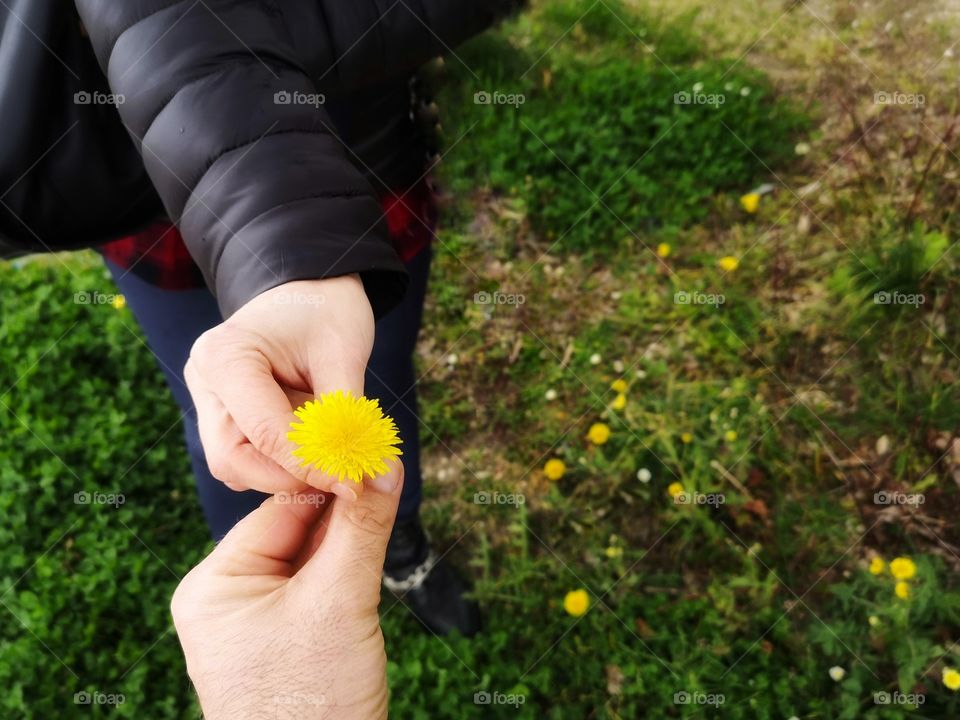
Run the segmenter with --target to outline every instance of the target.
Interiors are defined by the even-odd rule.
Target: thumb
[[[368,578],[374,585],[378,600],[380,582],[387,544],[393,528],[403,484],[403,464],[398,460],[391,463],[389,472],[373,479],[364,479],[366,489],[355,502],[345,502],[338,498],[334,500],[323,522],[327,529],[319,550],[304,566],[301,571],[305,578],[322,577],[329,583],[331,574],[354,579]]]
[[[365,371],[368,358],[356,353],[350,355],[351,350],[344,350],[342,354],[332,360],[325,356],[311,360],[309,367],[310,386],[314,397],[337,391],[351,392],[356,397],[364,396],[365,376]]]
[[[333,497],[314,489],[303,493],[279,493],[269,498],[257,509],[238,522],[219,543],[203,563],[211,574],[224,576],[277,575],[292,575],[298,557],[310,539],[315,524],[329,509]]]

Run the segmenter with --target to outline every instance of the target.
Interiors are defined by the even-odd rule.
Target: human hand
[[[397,509],[403,477],[402,463],[396,462],[387,475],[364,481],[373,486],[353,503],[311,489],[300,495],[275,495],[234,527],[210,554],[181,581],[170,608],[205,718],[241,720],[271,717],[307,720],[374,719],[387,717],[386,658],[378,614],[381,577],[385,551]]]
[[[295,446],[286,437],[295,407],[318,395],[335,390],[351,391],[355,396],[363,395],[364,373],[372,349],[374,333],[374,315],[359,276],[351,275],[327,279],[290,282],[265,292],[251,300],[227,320],[203,334],[194,345],[183,373],[197,410],[200,436],[211,473],[234,490],[254,489],[269,493],[302,491],[312,486],[354,500],[363,486],[339,482],[316,469],[300,467],[300,461],[291,454]]]

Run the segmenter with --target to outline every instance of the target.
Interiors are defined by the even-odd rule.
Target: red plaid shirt
[[[153,285],[170,290],[196,288],[205,285],[202,273],[191,257],[177,228],[169,222],[156,222],[138,233],[102,245],[100,251],[107,259]],[[405,193],[390,192],[380,198],[392,241],[402,261],[407,262],[430,244],[437,218],[436,200],[430,182],[424,179]]]

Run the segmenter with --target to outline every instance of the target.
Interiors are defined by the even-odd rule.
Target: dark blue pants
[[[204,332],[222,321],[215,299],[206,288],[190,290],[165,290],[149,284],[108,261],[107,266],[139,323],[184,416],[185,435],[201,504],[213,538],[218,541],[240,519],[259,506],[266,496],[254,491],[234,492],[210,475],[199,437],[196,413],[183,377],[183,369],[194,341]],[[421,499],[420,447],[413,358],[429,271],[431,254],[428,247],[407,264],[411,284],[402,303],[376,323],[375,341],[365,380],[365,396],[379,400],[385,412],[396,420],[402,442],[405,481],[397,518],[401,522],[417,516]]]

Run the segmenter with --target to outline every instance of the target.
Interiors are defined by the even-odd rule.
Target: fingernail
[[[348,484],[343,482],[337,482],[331,487],[330,491],[339,497],[345,500],[354,501],[358,498],[358,492],[352,487],[353,483]]]
[[[371,479],[365,481],[365,483],[370,485],[375,491],[385,494],[390,494],[395,490],[399,481],[400,473],[392,470],[385,474],[377,476]]]

